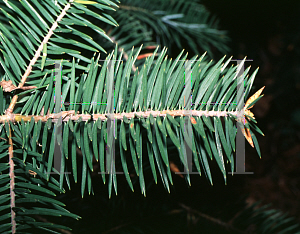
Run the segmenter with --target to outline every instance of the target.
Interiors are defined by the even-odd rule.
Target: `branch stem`
[[[205,111],[189,110],[191,111],[183,110],[174,110],[154,111],[136,112],[124,113],[102,114],[92,114],[94,115],[86,114],[75,114],[74,110],[69,111],[63,111],[59,113],[48,114],[44,116],[34,115],[24,115],[16,114],[6,115],[0,116],[0,123],[5,123],[5,121],[9,121],[14,122],[20,122],[22,118],[24,122],[30,121],[33,116],[36,123],[38,121],[47,122],[48,118],[52,119],[52,122],[57,122],[60,117],[62,117],[62,121],[67,121],[70,119],[73,121],[77,121],[81,116],[82,121],[95,120],[99,119],[103,121],[107,120],[108,118],[113,119],[119,119],[119,120],[123,119],[123,115],[129,119],[134,118],[149,118],[151,113],[154,118],[158,116],[164,117],[168,114],[174,117],[179,116],[204,116],[208,117],[217,116],[215,117],[227,116],[230,114],[236,116],[240,116],[241,113],[245,113],[243,111],[237,112],[239,111]]]
[[[9,152],[9,163],[10,167],[9,171],[10,181],[10,190],[11,208],[11,216],[12,232],[13,234],[16,233],[16,228],[15,213],[13,209],[15,206],[15,195],[14,191],[15,181],[14,171],[13,152],[13,142],[11,136],[11,128],[9,124],[9,145],[10,145],[8,150]]]

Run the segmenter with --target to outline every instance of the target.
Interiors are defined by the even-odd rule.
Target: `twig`
[[[183,210],[179,210],[176,209],[172,210],[171,211],[164,214],[149,216],[151,217],[145,217],[144,219],[140,219],[125,223],[121,224],[106,231],[101,234],[105,234],[113,232],[122,228],[138,222],[140,222],[146,219],[147,220],[149,220],[151,218],[158,218],[165,215],[170,215],[177,214],[183,212]]]
[[[126,61],[128,60],[128,56],[124,49],[120,47],[119,47],[118,51],[122,53],[123,50],[123,56]],[[137,68],[136,67],[133,62],[132,67],[132,71],[135,72]]]
[[[123,56],[126,61],[128,60],[128,55],[125,51],[124,48],[120,47],[119,46],[118,50],[121,54],[123,51]],[[117,44],[117,40],[116,42],[115,37],[111,37],[111,41],[112,40],[114,44]],[[136,67],[134,64],[133,62],[132,67],[133,72],[135,72],[137,68]],[[109,36],[112,30],[112,29],[108,31],[107,35]]]
[[[50,222],[46,219],[40,216],[37,215],[34,217],[41,221],[47,223],[52,223]],[[61,233],[68,234],[72,234],[72,232],[70,232],[70,231],[58,228],[54,228],[57,230],[61,232]]]
[[[14,123],[19,122],[23,119],[24,123],[25,122],[31,121],[32,116],[37,123],[40,119],[43,122],[47,122],[48,119],[52,119],[52,122],[57,122],[60,117],[62,117],[62,121],[66,122],[70,119],[73,121],[77,121],[80,117],[84,121],[95,120],[99,119],[103,121],[110,119],[119,119],[119,120],[123,119],[123,115],[129,119],[134,118],[149,118],[151,113],[154,118],[158,116],[164,117],[168,114],[174,117],[179,116],[191,116],[191,121],[193,124],[197,122],[192,116],[204,116],[209,117],[216,116],[220,117],[223,116],[227,116],[230,114],[236,116],[244,112],[232,111],[201,111],[193,110],[189,111],[183,110],[174,110],[154,111],[136,112],[124,113],[102,114],[92,114],[94,115],[86,114],[75,114],[75,110],[70,111],[63,111],[59,113],[48,114],[44,116],[36,115],[27,115],[13,114],[0,116],[0,123],[5,123],[5,121],[10,121]]]
[[[238,229],[234,227],[230,224],[224,222],[220,220],[210,216],[206,214],[204,214],[187,206],[183,204],[179,203],[179,206],[186,210],[187,212],[191,212],[196,214],[203,218],[204,218],[210,221],[226,228],[234,231],[240,233],[244,233],[243,231]]]
[[[11,207],[11,216],[12,232],[13,234],[16,233],[16,228],[15,213],[13,209],[15,206],[15,195],[14,191],[15,181],[14,171],[13,152],[13,142],[11,136],[11,128],[9,124],[9,146],[10,144],[8,151],[9,149],[9,163],[10,167],[9,171],[10,179],[10,189]]]
[[[0,139],[7,141],[7,139],[0,137]]]

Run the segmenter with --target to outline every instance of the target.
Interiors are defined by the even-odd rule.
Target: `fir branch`
[[[75,0],[70,0],[69,2],[62,11],[60,15],[58,16],[56,21],[54,23],[50,29],[48,33],[44,38],[43,42],[40,45],[33,58],[30,62],[27,68],[27,69],[22,77],[21,81],[18,86],[18,88],[22,88],[24,85],[26,81],[32,70],[33,65],[35,64],[41,53],[43,49],[44,44],[47,44],[54,31],[58,26],[58,22],[65,16],[67,11],[71,6],[71,3]],[[8,109],[6,110],[6,114],[10,114],[12,113],[18,98],[17,94],[16,96],[15,94],[10,104]]]

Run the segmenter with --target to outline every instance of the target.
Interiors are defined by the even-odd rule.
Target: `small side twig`
[[[129,222],[124,223],[114,227],[102,233],[102,234],[106,234],[114,232],[120,229],[133,224],[135,223],[142,222],[144,220],[148,220],[152,218],[156,219],[157,218],[161,217],[165,215],[173,215],[183,212],[183,210],[174,209],[169,212],[163,214],[150,216],[151,217],[146,217],[143,219],[144,218],[134,220]]]
[[[179,206],[186,210],[187,212],[191,212],[200,216],[201,217],[206,219],[210,221],[226,228],[230,230],[234,231],[238,233],[244,233],[243,231],[236,228],[231,225],[232,224],[226,223],[220,220],[210,216],[206,214],[204,214],[199,211],[193,209],[183,204],[179,203]]]
[[[40,216],[36,215],[35,218],[43,222],[48,223],[52,223],[50,222],[46,219]],[[56,230],[62,232],[60,233],[68,234],[72,234],[72,232],[70,232],[70,231],[58,228],[56,228]]]
[[[118,50],[121,54],[123,51],[123,56],[126,61],[128,60],[128,55],[122,47],[119,47]],[[115,37],[111,37],[111,41],[112,40],[114,44],[117,44],[117,40],[116,42]],[[133,72],[135,72],[137,68],[136,67],[133,63],[132,68]],[[112,30],[112,29],[108,31],[107,35],[110,36],[110,34]]]

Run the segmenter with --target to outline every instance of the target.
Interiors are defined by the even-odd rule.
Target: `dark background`
[[[209,10],[219,16],[221,27],[229,31],[229,36],[232,40],[231,42],[232,54],[234,58],[241,59],[245,56],[254,62],[247,62],[253,68],[260,67],[253,89],[258,90],[261,86],[266,86],[264,92],[265,96],[254,106],[253,111],[260,127],[264,133],[265,137],[258,135],[258,139],[262,152],[262,160],[258,159],[254,150],[250,148],[246,153],[246,166],[254,172],[254,176],[247,176],[244,188],[250,195],[248,199],[255,200],[262,199],[266,202],[271,202],[274,206],[300,218],[300,116],[300,1],[236,1],[206,0],[205,4]]]
[[[180,176],[173,175],[174,184],[169,195],[159,180],[158,185],[148,183],[146,199],[141,195],[138,183],[134,185],[135,193],[131,192],[124,178],[118,177],[118,195],[108,199],[107,185],[104,186],[100,178],[96,175],[93,182],[95,191],[95,196],[86,196],[82,199],[80,195],[80,184],[60,197],[67,205],[67,209],[81,216],[83,220],[77,221],[66,219],[66,225],[73,228],[72,233],[117,233],[121,231],[128,233],[138,233],[139,227],[146,233],[154,233],[153,229],[157,228],[161,231],[156,233],[227,233],[222,224],[212,220],[194,215],[187,216],[176,213],[182,203],[200,212],[228,223],[241,207],[243,202],[250,204],[260,200],[265,204],[271,203],[273,208],[279,209],[300,220],[300,81],[300,1],[259,1],[205,0],[204,3],[213,14],[217,15],[220,21],[221,29],[228,30],[231,41],[229,45],[232,50],[229,56],[233,55],[233,59],[242,59],[246,56],[254,62],[247,62],[246,66],[251,66],[253,70],[260,66],[251,94],[266,85],[263,98],[252,108],[259,127],[265,133],[264,137],[256,134],[261,149],[262,159],[259,158],[255,150],[246,141],[246,171],[254,172],[254,175],[239,175],[229,176],[225,186],[220,172],[216,165],[211,164],[214,186],[210,186],[205,176],[191,175],[192,184],[191,188]],[[215,57],[219,59],[223,56],[214,48]],[[151,181],[151,173],[147,181]]]

